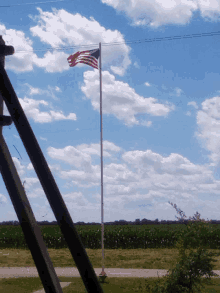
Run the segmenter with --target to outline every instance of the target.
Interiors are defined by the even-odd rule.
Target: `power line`
[[[22,158],[16,147],[13,145],[19,154],[21,158]]]
[[[28,5],[43,4],[58,2],[65,2],[74,1],[72,0],[56,0],[58,1],[54,1],[40,2],[28,3],[14,4],[9,5],[5,6],[0,6],[0,8],[10,7],[15,6]]]
[[[138,44],[146,42],[147,42],[168,41],[173,40],[185,39],[203,37],[220,35],[220,31],[215,31],[217,32],[204,33],[196,34],[184,35],[178,36],[174,36],[159,38],[147,39],[126,41],[122,42],[118,42],[102,43],[102,46],[112,46],[126,44]],[[89,48],[96,47],[100,44],[91,44],[87,45],[69,46],[63,47],[59,47],[43,49],[39,49],[28,51],[29,50],[23,51],[17,51],[13,54],[19,53],[26,52],[35,52],[39,51],[44,52],[52,50],[69,50],[75,48]]]

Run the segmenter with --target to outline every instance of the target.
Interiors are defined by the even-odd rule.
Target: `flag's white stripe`
[[[97,62],[93,62],[89,60],[85,60],[81,59],[83,60],[78,60],[75,62],[74,63],[74,64],[81,63],[85,63],[88,64],[86,63],[96,66],[98,66],[98,63]]]
[[[83,57],[78,57],[76,60],[76,61],[81,60],[87,60],[91,61],[98,62],[96,58],[95,57],[85,56],[81,56]]]
[[[80,62],[84,62],[87,63],[92,64],[98,67],[98,62],[96,58],[95,57],[91,58],[85,57],[87,58],[83,57],[80,57],[82,58],[78,58],[74,61],[72,61],[76,64]]]

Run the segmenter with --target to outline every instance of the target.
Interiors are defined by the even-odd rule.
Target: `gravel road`
[[[155,277],[159,276],[160,277],[165,276],[168,272],[167,270],[153,269],[133,269],[105,268],[104,270],[108,277],[142,277],[146,278],[151,277]],[[39,277],[38,271],[37,271],[36,267],[0,267],[0,278],[26,277]],[[78,269],[74,267],[67,267],[63,268],[59,267],[56,267],[55,270],[58,277],[80,277],[80,275]],[[97,276],[101,273],[102,269],[103,268],[94,268],[95,272]],[[212,271],[220,276],[220,271],[218,270],[216,270]]]

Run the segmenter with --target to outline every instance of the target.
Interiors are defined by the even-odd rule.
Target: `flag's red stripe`
[[[98,69],[98,65],[96,64],[90,63],[92,62],[87,62],[82,60],[78,60],[80,61],[77,61],[72,64],[70,64],[70,67],[73,67],[79,63],[82,63],[93,67],[97,69]]]
[[[67,59],[69,63],[70,67],[74,67],[75,65],[79,63],[83,63],[87,65],[91,66],[97,69],[98,69],[98,61],[95,57],[90,55],[93,50],[89,51],[91,50],[87,51],[84,51],[75,53],[74,55],[70,55]]]
[[[98,67],[98,63],[96,58],[79,58],[76,60],[74,60],[70,66],[72,67],[79,63],[85,63],[85,64],[93,66]]]

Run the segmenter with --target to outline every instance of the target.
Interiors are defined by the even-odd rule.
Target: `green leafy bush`
[[[214,265],[210,263],[217,261],[211,258],[214,256],[219,256],[220,254],[216,253],[208,253],[207,249],[204,248],[204,241],[203,236],[207,234],[208,225],[204,224],[210,222],[200,218],[198,211],[194,218],[190,218],[190,222],[187,224],[187,228],[185,232],[180,233],[179,238],[177,242],[176,247],[179,253],[178,262],[175,268],[168,270],[170,274],[165,276],[165,283],[161,286],[159,286],[160,281],[157,281],[156,285],[151,292],[156,293],[174,293],[191,292],[189,293],[197,292],[201,292],[201,284],[202,276],[206,276],[204,283],[211,284],[210,277],[218,275],[212,271]],[[181,217],[186,217],[182,215],[182,211],[177,210]],[[187,254],[187,248],[190,251]],[[197,248],[196,252],[194,251],[196,247]],[[177,209],[176,205],[173,206]]]

